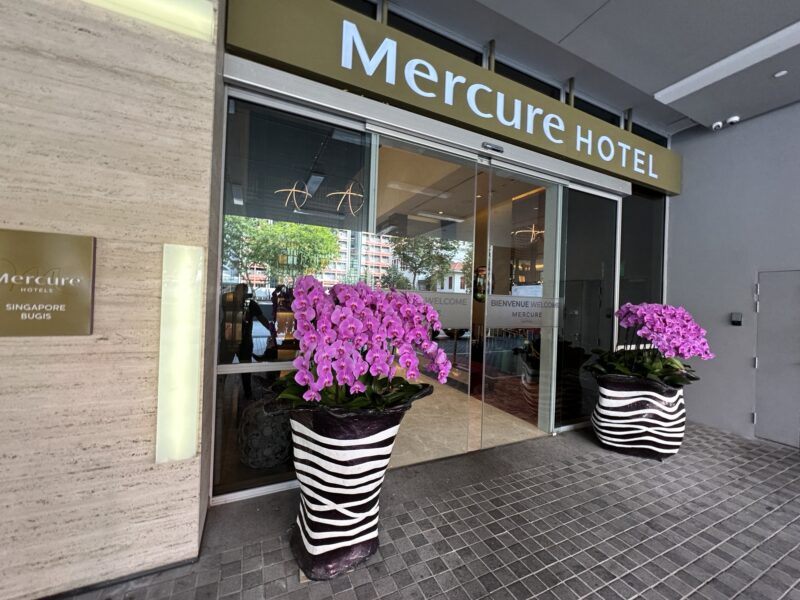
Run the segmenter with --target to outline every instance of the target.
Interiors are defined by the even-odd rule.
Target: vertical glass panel
[[[269,387],[294,357],[298,346],[293,337],[294,318],[291,309],[293,281],[302,274],[313,274],[327,285],[364,280],[375,284],[391,265],[387,240],[368,232],[372,216],[370,201],[371,137],[364,133],[283,112],[232,98],[228,105],[225,169],[218,356],[219,370],[216,400],[214,495],[228,493],[294,477],[286,452],[288,422]]]
[[[214,440],[213,483],[215,496],[288,480],[295,476],[290,458],[290,433],[287,412],[276,403],[270,388],[280,373],[276,371],[235,374],[221,374],[217,376]]]
[[[622,204],[621,258],[620,271],[620,303],[662,302],[663,269],[663,254],[665,203],[664,195],[634,186],[632,195],[623,199]]]
[[[362,247],[370,221],[369,178],[370,138],[364,134],[231,98],[229,102],[226,153],[222,262],[220,364],[291,360],[296,349],[292,338],[291,289],[294,279],[301,274],[316,274],[327,286],[338,282],[373,281],[389,265],[386,257],[365,256]]]
[[[377,282],[382,286],[416,291],[437,308],[443,327],[436,340],[447,352],[454,365],[448,383],[442,386],[423,372],[422,378],[435,386],[434,394],[414,403],[404,420],[393,449],[392,466],[399,466],[466,452],[469,419],[470,327],[472,310],[474,218],[476,164],[470,161],[381,137],[378,154],[376,235],[362,251],[369,262],[386,256],[389,266]]]
[[[486,284],[486,310],[484,334],[482,448],[528,439],[545,434],[539,427],[539,418],[548,414],[551,395],[548,385],[550,378],[541,376],[551,363],[552,355],[549,351],[557,312],[552,307],[554,293],[556,246],[548,241],[549,213],[557,214],[559,187],[496,168],[492,170],[488,223],[488,251],[489,265]],[[549,234],[557,238],[557,231],[551,230]]]
[[[595,349],[606,350],[613,348],[614,296],[617,202],[569,189],[563,203],[562,297],[564,298],[559,332],[555,411],[555,426],[559,427],[587,420],[593,409],[597,391],[594,379],[584,368]]]

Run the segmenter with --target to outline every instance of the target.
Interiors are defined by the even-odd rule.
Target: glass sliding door
[[[481,447],[490,447],[540,436],[550,429],[552,392],[553,342],[558,315],[556,294],[559,186],[520,173],[493,166],[486,177],[484,212],[479,215],[476,237],[485,238],[485,247],[476,253],[476,279],[482,280],[483,295],[476,302],[475,332],[482,350],[482,362],[479,366],[482,380],[482,412]]]
[[[383,250],[390,259],[390,266],[378,284],[420,294],[438,310],[443,327],[436,335],[436,342],[447,351],[453,366],[448,382],[440,385],[422,369],[421,380],[434,386],[433,394],[416,402],[405,418],[395,443],[391,465],[395,467],[467,452],[470,421],[470,329],[472,305],[471,301],[475,219],[476,162],[381,136],[378,149],[376,232],[388,245]],[[366,261],[375,260],[375,256],[367,251]]]
[[[374,287],[407,290],[420,294],[438,309],[443,328],[435,334],[454,366],[448,384],[437,384],[423,369],[419,378],[434,385],[435,393],[417,402],[408,414],[395,445],[391,466],[400,466],[466,452],[470,425],[471,302],[476,174],[476,159],[464,158],[369,133],[334,120],[309,118],[232,96],[227,110],[214,449],[214,496],[228,494],[292,479],[288,416],[270,388],[278,377],[290,371],[299,345],[293,336],[292,289],[298,275],[313,274],[328,288],[336,284],[362,281]]]
[[[557,344],[557,368],[554,424],[556,428],[587,421],[597,399],[597,388],[594,378],[584,367],[593,359],[593,350],[611,350],[614,343],[618,213],[619,201],[571,189],[565,191],[562,212],[562,255],[560,295],[563,299],[562,313]]]

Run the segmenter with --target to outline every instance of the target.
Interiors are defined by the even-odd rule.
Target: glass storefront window
[[[663,275],[663,254],[665,207],[666,200],[664,195],[634,185],[632,195],[623,199],[622,204],[621,256],[620,271],[620,305],[628,302],[635,304],[645,302],[657,303],[662,301]]]
[[[594,350],[609,350],[613,347],[614,311],[615,256],[618,202],[570,189],[563,202],[562,232],[562,259],[561,296],[564,300],[558,341],[555,410],[555,427],[561,427],[586,421],[593,409],[597,396],[597,387],[594,378],[584,367],[594,359]]]
[[[448,351],[454,366],[448,385],[435,384],[436,393],[418,402],[407,417],[393,453],[392,467],[465,452],[468,448],[471,301],[476,163],[382,137],[374,149],[378,137],[239,100],[230,100],[227,128],[222,251],[222,274],[215,447],[215,494],[228,493],[293,477],[286,446],[286,416],[270,391],[271,384],[287,369],[298,348],[293,338],[292,285],[297,275],[312,273],[326,286],[363,281],[373,286],[416,291],[439,308],[444,327],[436,340]],[[370,182],[370,172],[378,172],[378,182]]]
[[[299,346],[293,336],[292,290],[295,278],[306,273],[316,276],[326,286],[363,281],[372,286],[414,291],[438,308],[443,327],[435,336],[454,364],[448,383],[440,384],[423,375],[435,393],[416,402],[398,433],[391,464],[392,468],[534,437],[586,418],[591,407],[580,373],[592,350],[612,345],[617,202],[573,191],[562,199],[562,187],[534,177],[511,165],[446,152],[364,131],[233,98],[228,105],[223,211],[215,429],[214,496],[293,479],[287,411],[270,390],[275,379],[289,371]]]
[[[283,112],[233,98],[228,105],[225,168],[219,330],[215,444],[214,494],[227,493],[292,477],[287,447],[288,424],[271,391],[271,385],[297,353],[297,342],[293,339],[292,288],[296,276],[313,273],[327,285],[362,280],[375,284],[389,265],[388,257],[377,257],[388,243],[368,232],[372,215],[369,195],[371,135]],[[370,256],[364,251],[369,246],[375,250]]]

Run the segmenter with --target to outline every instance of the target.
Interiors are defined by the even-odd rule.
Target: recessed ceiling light
[[[774,78],[780,78],[788,74],[788,71],[786,70],[780,70],[776,72],[773,75]]]

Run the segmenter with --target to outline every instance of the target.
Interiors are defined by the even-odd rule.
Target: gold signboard
[[[676,153],[408,35],[368,18],[329,0],[228,0],[227,48],[244,56],[379,98],[401,106],[496,136],[672,194],[681,193],[681,158]]]
[[[0,336],[30,336],[89,335],[92,331],[94,276],[95,239],[91,237],[0,229]]]

